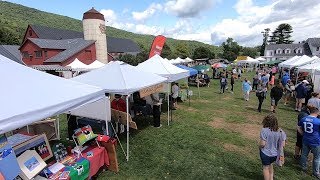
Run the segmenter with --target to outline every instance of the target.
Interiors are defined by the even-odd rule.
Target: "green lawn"
[[[258,113],[256,109],[258,101],[254,93],[251,93],[249,102],[245,102],[242,98],[241,87],[241,81],[236,81],[235,91],[234,95],[228,92],[224,94],[219,94],[219,89],[218,80],[214,80],[210,87],[201,87],[201,99],[197,95],[197,91],[195,87],[190,88],[195,92],[189,107],[187,102],[179,103],[179,109],[173,112],[173,123],[169,126],[166,125],[166,114],[162,114],[162,128],[158,129],[150,126],[143,126],[140,130],[131,132],[130,139],[130,161],[126,162],[125,157],[118,146],[118,155],[120,170],[118,174],[111,172],[105,172],[100,175],[98,179],[237,179],[263,179],[261,169],[261,163],[259,158],[258,147],[259,133],[263,116],[269,113],[269,108],[270,100],[269,95],[263,106],[263,113]],[[275,167],[275,179],[311,179],[311,176],[303,177],[296,161],[292,158],[294,153],[296,120],[297,113],[294,112],[292,107],[286,106],[281,102],[276,114],[279,120],[280,126],[286,131],[288,138],[288,142],[285,149],[286,159],[285,167],[279,168]],[[125,147],[125,137],[120,137]],[[243,74],[251,78],[252,74]],[[62,128],[62,133],[66,133],[66,129]]]

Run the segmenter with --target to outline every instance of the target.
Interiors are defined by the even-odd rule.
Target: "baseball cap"
[[[310,83],[306,80],[304,80],[301,82],[308,84]]]

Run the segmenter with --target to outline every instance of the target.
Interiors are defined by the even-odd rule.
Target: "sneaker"
[[[162,126],[162,124],[160,124],[160,126],[154,128],[161,128]]]

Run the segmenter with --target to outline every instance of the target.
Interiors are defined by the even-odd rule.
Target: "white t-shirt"
[[[175,83],[172,87],[172,96],[173,98],[177,98],[179,94],[179,88]]]
[[[234,68],[232,72],[234,73],[232,74],[237,74],[237,70],[235,69]]]

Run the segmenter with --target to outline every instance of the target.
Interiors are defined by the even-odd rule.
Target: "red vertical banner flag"
[[[161,55],[162,50],[165,42],[166,41],[166,37],[161,35],[159,35],[155,37],[152,44],[149,55],[149,59],[150,58],[157,54],[160,55]]]

